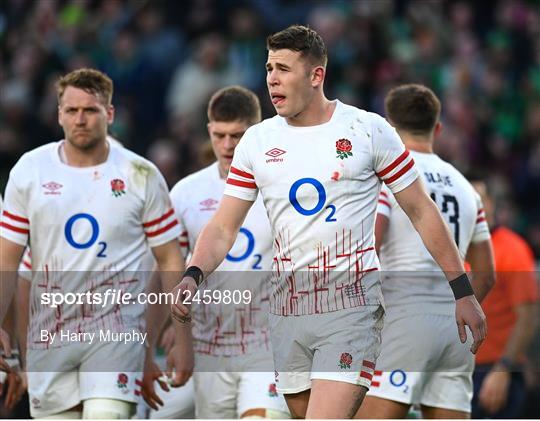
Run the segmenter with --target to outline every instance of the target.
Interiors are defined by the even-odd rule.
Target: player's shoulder
[[[244,134],[244,137],[249,136],[259,137],[267,135],[272,132],[278,130],[286,125],[284,119],[278,115],[265,119],[260,122],[253,125],[248,128]]]
[[[192,192],[203,184],[215,182],[219,177],[219,171],[217,167],[218,165],[216,161],[210,165],[187,176],[180,180],[175,184],[171,190],[171,197],[186,192]]]
[[[35,171],[44,168],[48,169],[53,160],[53,158],[55,151],[58,147],[60,142],[57,141],[42,145],[23,154],[13,169],[12,173],[19,171],[17,170],[26,171],[30,170]]]
[[[155,164],[149,160],[126,148],[116,143],[110,142],[110,151],[113,164],[123,167],[127,167],[131,171],[140,175],[149,176],[156,173],[159,173],[159,170]]]

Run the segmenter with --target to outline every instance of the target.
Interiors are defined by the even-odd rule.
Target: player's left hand
[[[176,344],[169,352],[167,358],[167,376],[172,379],[171,386],[174,387],[179,387],[184,385],[192,375],[194,367],[193,345],[189,342],[184,344]]]
[[[480,405],[490,414],[494,414],[503,408],[506,404],[508,396],[508,391],[511,378],[511,374],[507,371],[503,369],[500,370],[495,367],[485,377],[480,389],[478,397]]]
[[[464,344],[467,340],[467,335],[465,327],[466,325],[470,328],[473,338],[473,343],[471,346],[470,351],[475,354],[487,335],[487,329],[486,318],[483,311],[474,295],[469,295],[456,300],[456,319],[460,341]]]

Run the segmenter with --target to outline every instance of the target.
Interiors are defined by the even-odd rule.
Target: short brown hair
[[[267,49],[273,51],[283,49],[288,49],[294,51],[300,52],[302,56],[306,58],[311,62],[316,65],[326,66],[327,62],[327,49],[321,36],[315,31],[308,27],[300,25],[292,25],[285,29],[271,35],[267,39]]]
[[[220,89],[212,96],[208,104],[207,113],[209,121],[221,121],[225,122],[242,121],[252,125],[261,121],[261,109],[258,97],[250,90],[240,86],[235,85]]]
[[[113,92],[113,83],[107,75],[95,69],[82,68],[71,72],[59,79],[56,83],[56,88],[58,101],[59,103],[67,87],[71,86],[80,89],[100,97],[106,105],[110,105],[111,103]]]
[[[401,129],[416,134],[422,135],[431,132],[439,119],[441,107],[440,101],[430,88],[418,84],[407,84],[393,88],[387,95],[385,99],[385,109],[386,115],[389,120],[397,129]]]

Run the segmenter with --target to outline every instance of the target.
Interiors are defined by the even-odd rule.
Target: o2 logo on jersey
[[[403,388],[403,393],[407,393],[409,389],[409,386],[405,384],[407,379],[407,375],[406,374],[403,370],[399,369],[398,369],[391,372],[389,378],[391,385],[397,388]]]
[[[68,243],[73,247],[80,250],[92,247],[96,242],[99,236],[100,229],[97,220],[92,215],[84,213],[79,213],[70,217],[66,223],[64,230],[65,237]],[[89,238],[85,240],[81,240],[80,238],[75,239],[73,234],[75,224],[80,227],[85,226],[81,224],[86,224],[91,228],[91,232]],[[99,249],[96,257],[103,258],[108,257],[105,253],[107,246],[106,242],[101,241],[98,244]]]
[[[255,248],[255,238],[253,234],[249,229],[242,227],[239,231],[238,235],[243,234],[247,239],[247,247],[244,253],[238,256],[234,256],[229,253],[226,256],[226,260],[237,263],[245,260],[251,256]],[[263,268],[259,265],[263,257],[259,254],[254,254],[254,263],[252,266],[252,270],[260,270]]]
[[[291,187],[289,193],[289,201],[296,211],[305,216],[311,216],[321,211],[326,203],[326,198],[327,198],[325,189],[321,182],[314,178],[303,178],[294,182]],[[304,207],[298,202],[297,194],[300,187],[305,185],[310,185],[315,188],[318,194],[318,201],[316,205],[310,209]],[[338,220],[334,216],[336,209],[335,205],[329,204],[324,208],[330,211],[325,220],[325,222],[334,222]]]

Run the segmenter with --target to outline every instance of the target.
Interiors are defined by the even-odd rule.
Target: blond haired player
[[[112,83],[106,75],[93,69],[80,69],[58,79],[59,121],[66,139],[45,145],[25,154],[10,172],[0,226],[0,269],[4,275],[0,317],[4,316],[12,297],[18,265],[26,244],[32,249],[31,305],[36,311],[30,314],[27,357],[28,381],[32,417],[72,417],[125,418],[133,413],[135,402],[135,377],[142,369],[144,341],[117,341],[120,334],[142,337],[144,329],[144,306],[135,302],[116,301],[109,304],[86,301],[81,304],[70,305],[64,302],[55,307],[48,304],[53,293],[60,297],[89,292],[94,296],[136,297],[147,288],[139,273],[142,256],[151,248],[169,288],[174,284],[175,273],[183,268],[183,259],[176,239],[180,233],[163,178],[155,166],[146,160],[108,141],[106,137],[108,125],[113,122]]]

